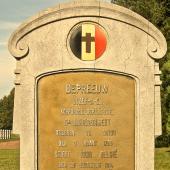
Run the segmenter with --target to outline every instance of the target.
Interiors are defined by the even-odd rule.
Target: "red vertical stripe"
[[[102,29],[97,26],[96,25],[95,32],[95,53],[96,59],[100,57],[104,52],[106,50],[106,46],[107,42],[106,37]]]

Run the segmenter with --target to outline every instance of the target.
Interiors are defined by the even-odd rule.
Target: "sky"
[[[14,79],[15,77],[14,72],[16,63],[14,58],[12,57],[8,51],[8,40],[10,36],[21,23],[28,18],[34,15],[40,11],[49,7],[51,7],[57,4],[58,3],[69,1],[70,0],[0,0],[0,97],[1,99],[4,95],[8,95],[11,90],[14,86]],[[104,0],[107,1],[111,1],[109,0]]]

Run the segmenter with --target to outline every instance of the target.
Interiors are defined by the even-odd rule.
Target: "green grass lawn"
[[[12,150],[0,149],[0,170],[19,170],[19,151],[18,149]]]
[[[157,148],[155,152],[155,170],[170,170],[170,147],[168,148]]]
[[[9,150],[3,149],[5,150],[0,150],[0,170],[19,170],[19,150]],[[170,148],[157,148],[155,154],[155,170],[170,170]]]

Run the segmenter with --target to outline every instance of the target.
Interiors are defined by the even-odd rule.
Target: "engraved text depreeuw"
[[[39,83],[39,101],[38,124],[38,131],[39,135],[38,144],[39,148],[38,161],[39,170],[53,169],[60,170],[64,169],[68,170],[72,169],[81,170],[97,169],[98,170],[116,170],[120,167],[127,170],[134,170],[134,115],[135,85],[134,80],[127,77],[104,73],[82,72],[76,73],[69,73],[52,75],[42,78]],[[49,164],[44,163],[49,161]]]

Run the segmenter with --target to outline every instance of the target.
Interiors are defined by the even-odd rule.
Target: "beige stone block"
[[[134,170],[154,170],[154,137],[161,134],[161,116],[160,93],[160,75],[159,66],[156,60],[161,58],[165,55],[167,48],[165,39],[159,30],[145,19],[137,14],[125,8],[112,4],[100,1],[90,0],[78,0],[67,3],[63,3],[45,10],[41,12],[29,19],[18,28],[11,37],[9,41],[9,49],[11,53],[17,60],[17,64],[15,72],[16,75],[15,86],[16,84],[14,110],[14,123],[13,128],[14,132],[20,134],[21,144],[20,150],[21,154],[20,161],[20,170],[39,170],[37,166],[38,154],[37,145],[38,137],[37,130],[38,126],[37,121],[38,107],[37,94],[38,86],[37,84],[40,78],[51,75],[72,72],[93,72],[97,73],[106,72],[104,73],[124,76],[135,81],[135,130],[135,142],[134,146],[135,158],[135,165]],[[94,61],[83,61],[77,58],[72,52],[70,48],[70,37],[72,30],[77,28],[77,24],[87,23],[96,24],[103,29],[106,34],[107,44],[106,50],[100,58]]]

